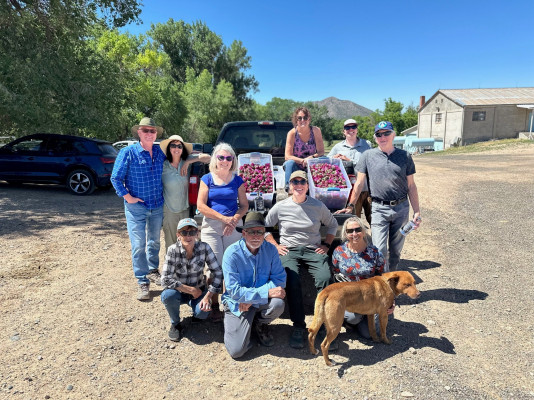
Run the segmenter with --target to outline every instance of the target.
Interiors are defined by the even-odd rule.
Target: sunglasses
[[[357,125],[352,125],[348,126],[344,126],[344,129],[347,130],[357,129]]]
[[[294,185],[304,185],[308,182],[304,179],[294,179],[289,183],[292,183]]]
[[[232,156],[228,156],[218,155],[217,158],[219,161],[223,161],[225,160],[229,162],[231,162],[232,161],[234,157]]]
[[[142,128],[143,129],[139,129],[144,133],[157,133],[157,130],[156,129],[152,129]]]
[[[265,232],[264,230],[245,230],[245,231],[248,235],[255,236],[262,236],[266,233]]]
[[[380,133],[382,132],[375,133],[375,137],[379,138],[383,136],[389,137],[392,133],[392,131],[386,131],[388,132],[384,132]]]
[[[168,146],[171,148],[183,149],[183,145],[181,144],[174,144],[172,143]]]
[[[355,233],[359,233],[362,232],[362,228],[360,227],[356,227],[358,228],[347,228],[346,231],[347,234]]]
[[[306,121],[308,120],[308,116],[298,116],[297,119],[299,121]]]
[[[197,235],[198,231],[197,229],[191,229],[193,230],[188,230],[180,231],[179,233],[180,235],[185,237],[189,236],[193,236],[192,237]]]

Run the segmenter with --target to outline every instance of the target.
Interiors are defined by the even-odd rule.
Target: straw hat
[[[131,133],[135,138],[139,138],[138,134],[138,130],[140,126],[145,126],[152,127],[156,128],[157,132],[157,137],[161,137],[161,136],[163,132],[163,128],[159,126],[157,126],[155,122],[152,118],[147,117],[143,117],[145,118],[142,118],[138,125],[134,125],[131,129]]]
[[[166,139],[160,142],[160,147],[164,154],[167,154],[167,148],[169,144],[173,141],[179,141],[183,144],[189,155],[193,152],[192,151],[193,147],[191,143],[188,143],[183,140],[181,136],[177,135],[173,135]]]

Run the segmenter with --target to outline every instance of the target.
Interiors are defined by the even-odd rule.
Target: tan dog
[[[414,278],[408,271],[396,271],[355,282],[342,282],[329,285],[316,297],[314,316],[309,332],[309,347],[311,354],[319,354],[314,345],[316,336],[323,322],[326,328],[326,336],[320,347],[325,361],[328,366],[334,365],[328,356],[328,349],[333,340],[338,336],[344,320],[344,311],[367,315],[369,331],[373,341],[378,342],[373,314],[379,314],[381,341],[391,345],[391,341],[386,335],[386,330],[388,319],[387,311],[393,304],[395,297],[401,294],[406,294],[413,299],[419,298],[420,294],[416,287]]]

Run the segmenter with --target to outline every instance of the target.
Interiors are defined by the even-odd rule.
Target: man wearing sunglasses
[[[381,121],[375,127],[375,133],[374,137],[378,147],[362,154],[356,168],[358,172],[357,181],[346,208],[337,212],[348,212],[354,207],[354,203],[364,188],[364,183],[368,178],[370,193],[372,200],[372,221],[371,225],[372,237],[372,242],[387,259],[389,271],[397,270],[404,241],[404,237],[400,232],[401,227],[409,221],[410,203],[414,213],[411,219],[418,228],[420,223],[420,211],[418,193],[414,178],[415,166],[411,155],[405,151],[394,147],[393,142],[395,135],[391,122]]]
[[[146,117],[141,120],[139,124],[132,127],[132,134],[139,138],[139,142],[121,149],[114,164],[111,180],[118,196],[123,197],[124,201],[126,221],[131,244],[132,263],[134,274],[138,284],[137,300],[150,300],[149,287],[151,281],[159,285],[160,281],[159,264],[160,234],[163,218],[163,194],[162,177],[163,165],[166,157],[159,145],[153,143],[162,134],[163,128],[156,125],[153,119]]]
[[[341,159],[346,170],[347,174],[355,174],[355,168],[363,152],[372,149],[372,144],[368,141],[358,137],[358,123],[353,119],[347,119],[344,123],[343,133],[345,140],[336,144],[329,153],[328,157]],[[371,207],[368,190],[367,181],[365,181],[364,186],[352,211],[354,212],[356,216],[360,217],[363,208],[367,220],[370,225],[371,221]]]
[[[236,226],[236,230],[242,233],[242,238],[228,247],[223,255],[223,271],[226,290],[221,299],[225,307],[224,329],[224,342],[228,352],[232,358],[238,358],[244,355],[252,346],[250,342],[251,331],[254,332],[260,344],[269,347],[274,345],[274,340],[267,326],[284,312],[285,302],[286,273],[281,263],[276,247],[264,241],[264,237],[266,230],[263,214],[255,212],[249,212],[242,227]]]
[[[169,247],[167,253],[161,276],[161,282],[164,289],[161,295],[161,300],[165,306],[171,321],[171,325],[168,335],[170,340],[179,341],[183,335],[183,326],[180,320],[180,304],[189,304],[193,312],[192,322],[196,323],[207,318],[212,309],[211,307],[213,295],[221,291],[223,275],[222,270],[213,251],[207,243],[197,240],[198,232],[198,226],[194,219],[186,218],[179,221],[177,228],[177,242]],[[204,273],[204,267],[205,263],[211,271],[212,279],[209,285],[205,282]]]

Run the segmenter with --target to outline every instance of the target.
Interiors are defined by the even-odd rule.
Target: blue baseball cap
[[[177,229],[178,231],[187,226],[191,226],[197,229],[198,229],[198,225],[194,219],[190,218],[184,218],[186,219],[181,219],[178,224]]]
[[[374,131],[375,133],[379,131],[380,130],[385,130],[392,131],[394,130],[393,127],[392,123],[388,121],[380,121],[375,127]]]

